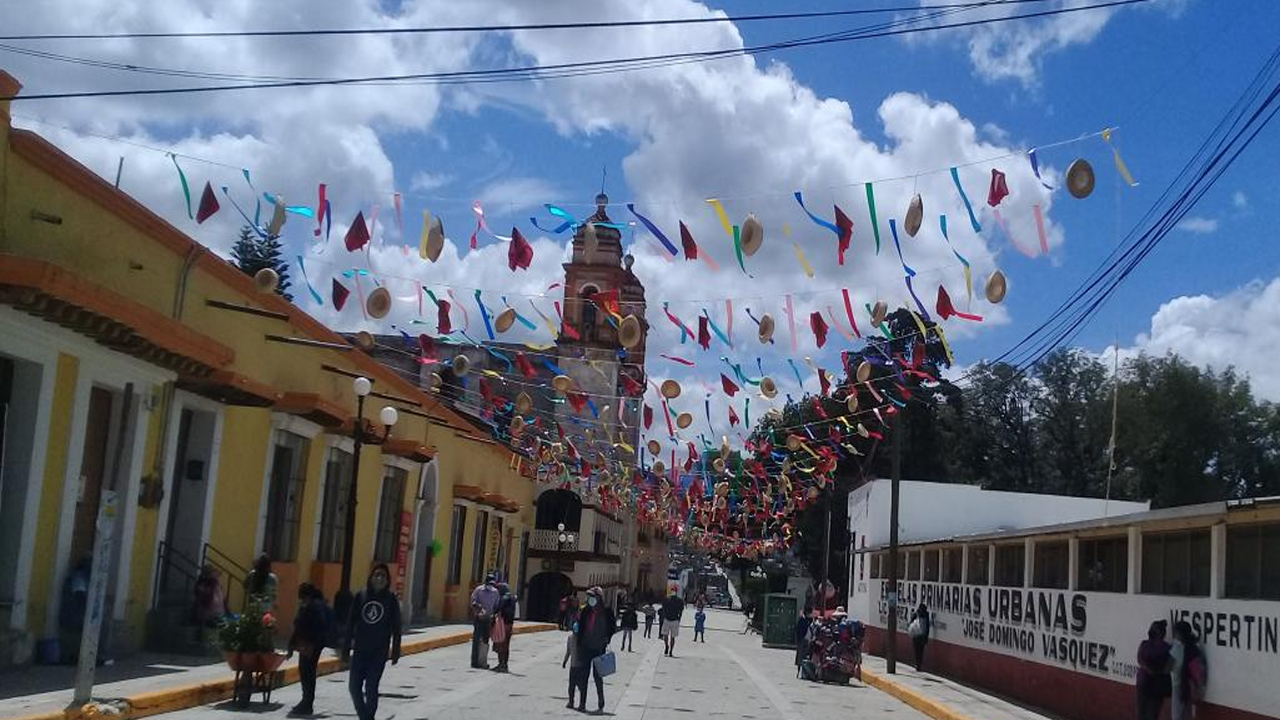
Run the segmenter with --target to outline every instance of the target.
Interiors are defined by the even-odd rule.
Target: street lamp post
[[[345,606],[350,612],[352,599],[351,584],[359,470],[363,440],[363,411],[365,399],[372,390],[372,382],[364,377],[357,377],[353,382],[353,389],[357,399],[357,411],[353,425],[353,456],[351,480],[349,486],[346,511],[344,541],[340,590],[334,606]],[[392,427],[398,420],[398,413],[395,408],[386,405],[380,412],[380,419],[384,427],[382,442],[388,437]],[[349,658],[350,642],[342,642],[341,655],[344,662]]]
[[[573,532],[566,532],[566,527],[564,523],[559,523],[557,527],[558,534],[557,538],[559,551],[564,551],[567,546],[571,548],[576,547],[576,538]]]

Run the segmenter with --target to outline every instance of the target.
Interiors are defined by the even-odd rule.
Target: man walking
[[[664,641],[665,655],[669,657],[674,657],[673,653],[676,639],[679,633],[680,622],[685,605],[684,601],[679,597],[678,593],[672,593],[663,603],[661,613],[662,620],[660,634]]]
[[[494,615],[501,599],[501,594],[496,586],[496,576],[491,573],[486,576],[484,584],[476,587],[471,596],[471,608],[473,620],[473,634],[471,660],[471,667],[477,669],[488,669],[489,638]]]
[[[401,650],[401,622],[399,601],[390,590],[390,574],[387,564],[379,563],[374,566],[365,589],[356,596],[348,622],[349,634],[353,641],[349,673],[349,689],[358,720],[374,720],[378,706],[379,684],[389,655],[393,665],[398,663]]]

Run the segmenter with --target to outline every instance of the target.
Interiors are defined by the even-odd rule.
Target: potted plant
[[[230,668],[238,672],[269,672],[277,669],[285,656],[275,651],[273,636],[277,621],[271,612],[258,612],[250,603],[250,610],[243,614],[230,616],[220,627],[218,633],[219,645]]]

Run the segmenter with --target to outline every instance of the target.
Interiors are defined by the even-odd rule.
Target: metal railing
[[[250,571],[211,544],[206,542],[203,546],[201,566],[208,565],[220,570],[223,580],[225,597],[224,601],[227,609],[237,608],[243,611],[247,596],[245,582]],[[239,587],[239,602],[233,602],[232,589]]]
[[[195,585],[199,577],[201,566],[192,558],[165,541],[161,541],[158,546],[156,582],[153,591],[152,607],[158,607],[162,596],[179,598],[185,600],[193,598]],[[180,582],[175,592],[174,582]]]
[[[572,534],[576,537],[573,543],[561,543],[559,539],[560,531],[553,529],[534,529],[531,534],[529,548],[537,550],[554,551],[578,551],[584,547],[584,542],[581,533],[577,530],[565,530],[566,534]]]

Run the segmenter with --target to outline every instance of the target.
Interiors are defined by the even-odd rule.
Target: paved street
[[[879,690],[860,686],[821,686],[795,679],[791,651],[762,649],[758,635],[741,635],[742,614],[728,611],[709,611],[707,643],[692,644],[692,610],[688,611],[674,658],[664,658],[660,640],[637,637],[635,653],[619,653],[619,672],[606,681],[606,714],[632,720],[659,720],[698,717],[801,719],[819,717],[891,717],[915,720],[925,717]],[[384,675],[379,718],[448,720],[544,717],[576,717],[577,713],[566,709],[567,672],[559,667],[565,648],[565,633],[555,631],[514,638],[510,674],[502,675],[468,668],[469,646],[455,646],[407,657]],[[299,687],[293,684],[276,692],[271,706],[254,705],[242,712],[225,702],[159,716],[171,720],[218,718],[260,718],[266,713],[283,715],[300,697]],[[319,678],[316,706],[318,717],[354,717],[346,686],[346,672]],[[588,709],[595,708],[594,687],[589,692]]]

